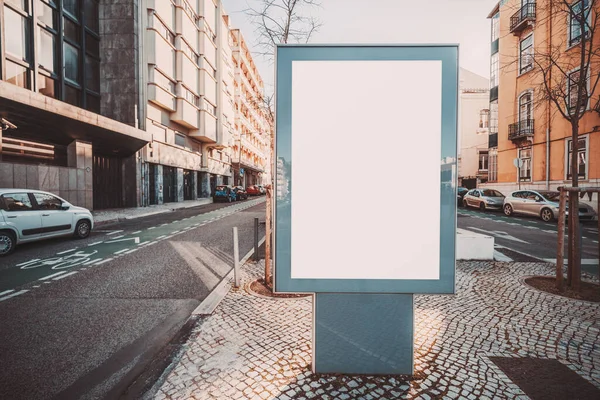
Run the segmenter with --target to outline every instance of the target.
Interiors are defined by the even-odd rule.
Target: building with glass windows
[[[594,86],[599,73],[600,55],[595,54],[586,75],[587,100],[581,109],[577,153],[573,154],[571,125],[565,117],[574,113],[573,99],[577,99],[576,90],[580,74],[579,67],[582,37],[589,38],[586,25],[600,26],[600,21],[593,20],[600,11],[600,1],[575,0],[565,3],[546,0],[501,0],[487,17],[491,19],[491,77],[490,88],[489,185],[506,193],[518,188],[551,189],[571,184],[571,159],[576,156],[580,186],[600,186],[600,109],[598,105],[600,98],[600,85]],[[559,100],[560,109],[549,97],[544,89],[544,81]],[[589,45],[593,49],[600,49],[600,36],[596,35]],[[587,23],[582,23],[577,17],[583,10]],[[554,66],[551,70],[546,67],[551,59]]]

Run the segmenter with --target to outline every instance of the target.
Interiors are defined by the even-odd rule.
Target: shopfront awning
[[[3,132],[8,136],[15,136],[23,139],[66,146],[74,140],[79,140],[92,143],[94,152],[108,155],[121,156],[128,156],[136,152],[150,141],[151,135],[137,128],[71,105],[67,103],[16,86],[0,80],[0,116],[8,120],[18,128]]]

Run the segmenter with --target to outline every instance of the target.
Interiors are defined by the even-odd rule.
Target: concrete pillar
[[[155,190],[157,203],[159,205],[164,203],[163,196],[163,166],[159,164],[159,165],[156,166],[155,171],[155,187],[152,189]]]
[[[204,198],[209,198],[211,194],[210,183],[210,174],[207,172],[201,172],[201,183],[200,181],[201,187],[201,197]]]
[[[183,168],[177,168],[177,178],[176,176],[177,181],[176,185],[177,189],[176,193],[176,197],[175,202],[180,202],[184,200],[183,179]]]
[[[67,150],[67,161],[70,168],[76,169],[76,183],[75,187],[71,187],[71,181],[70,174],[63,179],[69,178],[70,199],[77,199],[75,204],[89,209],[93,209],[93,151],[91,143],[75,140],[68,145]],[[55,172],[51,166],[46,170],[40,167],[40,187],[42,188],[48,185],[53,186],[53,177],[56,173],[56,189],[59,189],[59,179],[58,168]],[[52,191],[50,187],[46,190]]]
[[[139,203],[141,179],[141,172],[140,165],[137,161],[137,154],[123,159],[123,201],[123,205],[126,207],[135,207],[140,205]]]
[[[221,175],[216,175],[216,184],[217,186],[222,185],[223,185],[223,176]]]
[[[198,174],[195,170],[193,173],[192,186],[192,198],[195,199],[198,197]]]

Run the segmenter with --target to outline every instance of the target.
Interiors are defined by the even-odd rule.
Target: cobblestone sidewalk
[[[520,278],[529,275],[552,275],[553,269],[548,263],[459,262],[457,269],[457,295],[415,295],[415,377],[407,382],[394,377],[316,375],[311,372],[311,325],[312,301],[310,297],[295,300],[259,298],[242,289],[230,291],[216,310],[197,325],[177,361],[163,376],[162,385],[153,395],[155,399],[334,399],[459,398],[476,399],[528,398],[488,359],[492,356],[553,358],[560,361],[596,387],[600,389],[600,305],[561,298],[537,291],[521,283]],[[263,272],[262,265],[247,264],[242,282],[249,282]]]

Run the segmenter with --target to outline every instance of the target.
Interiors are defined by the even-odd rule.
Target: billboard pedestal
[[[413,294],[323,293],[316,293],[315,300],[313,322],[314,337],[313,346],[313,373],[333,373],[379,375],[388,374],[413,374]]]

